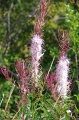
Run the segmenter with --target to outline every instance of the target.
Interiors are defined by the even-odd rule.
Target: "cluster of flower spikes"
[[[60,51],[60,56],[58,62],[56,66],[56,68],[55,72],[51,75],[49,75],[46,79],[47,84],[53,96],[53,97],[55,100],[59,97],[63,98],[67,98],[67,94],[69,90],[70,85],[70,81],[68,79],[69,70],[69,66],[70,62],[67,56],[68,51],[69,47],[68,38],[68,32],[66,31],[63,32],[63,30],[59,30],[58,33],[58,39]]]
[[[37,87],[38,78],[40,71],[40,60],[44,53],[43,50],[44,40],[42,38],[42,33],[44,22],[45,17],[47,12],[47,6],[46,6],[48,1],[46,0],[41,0],[40,10],[40,14],[38,15],[36,15],[36,19],[34,29],[34,34],[31,40],[31,51],[30,49],[32,60],[32,64],[31,62],[32,66],[32,77],[34,81],[34,83],[36,83],[35,87],[36,85]]]
[[[19,78],[19,83],[16,84],[20,84],[20,88],[22,93],[24,94],[28,94],[30,91],[29,85],[30,83],[31,74],[28,73],[30,73],[28,67],[28,60],[24,61],[26,62],[22,62],[19,60],[18,59],[15,67],[16,67],[17,75],[18,80]],[[12,72],[7,69],[8,68],[2,67],[0,65],[0,71],[8,81],[9,81],[9,80],[11,77],[11,73],[14,74]],[[12,74],[12,76],[13,76],[13,75]],[[10,82],[11,82],[11,81],[10,80]]]
[[[29,84],[31,84],[30,81],[31,77],[31,73],[29,71],[29,67],[28,60],[21,62],[23,61],[17,60],[16,65],[16,67],[17,75],[19,79],[19,83],[20,87],[19,85],[21,98],[19,102],[22,106],[23,106],[28,103],[27,98],[26,100],[27,93],[28,95],[31,91],[33,87],[31,87],[33,86]]]
[[[30,87],[29,89],[30,84],[30,80],[31,76],[29,73],[28,64],[28,60],[27,60],[23,62],[19,60],[18,59],[16,65],[16,69],[20,82],[20,87],[22,94],[26,95],[27,94],[30,92]]]

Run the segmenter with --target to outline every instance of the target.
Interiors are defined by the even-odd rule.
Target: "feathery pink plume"
[[[40,59],[43,55],[42,50],[42,46],[44,42],[43,43],[43,39],[41,39],[41,37],[39,35],[35,34],[31,40],[32,40],[31,46],[31,50],[32,62],[32,76],[35,80],[33,81],[37,82],[38,81],[39,67],[40,63]]]
[[[60,49],[60,55],[59,60],[57,64],[55,72],[51,75],[48,76],[50,77],[47,77],[46,81],[49,88],[50,89],[54,99],[56,100],[58,97],[65,98],[67,97],[67,93],[68,93],[70,89],[70,85],[71,81],[68,80],[69,70],[70,61],[69,60],[67,57],[67,53],[69,48],[68,37],[68,32],[66,31],[62,32],[64,31],[60,30],[58,32],[58,41]]]
[[[67,94],[69,90],[69,81],[68,81],[69,67],[70,62],[69,59],[65,56],[61,56],[58,62],[56,69],[56,81],[58,85],[57,86],[57,93],[63,98],[67,97]]]
[[[37,16],[36,14],[36,19],[34,29],[34,34],[31,40],[31,51],[30,49],[31,53],[32,59],[31,65],[32,63],[32,76],[34,83],[35,81],[35,86],[37,86],[38,81],[38,77],[40,73],[40,60],[43,55],[43,47],[42,49],[44,42],[42,38],[42,32],[44,24],[44,20],[47,12],[47,6],[46,8],[47,2],[47,0],[41,0],[40,11],[40,12]]]

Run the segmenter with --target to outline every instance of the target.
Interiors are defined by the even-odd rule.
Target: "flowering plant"
[[[68,102],[66,98],[67,98],[68,95],[67,95],[70,90],[70,81],[68,80],[69,78],[69,70],[70,61],[67,56],[68,51],[69,47],[68,38],[68,33],[67,31],[59,30],[58,33],[58,42],[60,50],[60,54],[59,59],[56,66],[56,70],[51,74],[50,73],[46,75],[39,75],[42,73],[42,69],[40,68],[41,64],[41,57],[43,57],[44,53],[43,47],[44,45],[44,41],[42,37],[43,35],[43,28],[45,21],[46,20],[44,20],[47,13],[47,6],[48,1],[46,0],[41,0],[40,10],[40,14],[36,15],[36,19],[34,29],[34,33],[32,38],[31,39],[31,44],[30,48],[31,60],[30,65],[27,59],[23,62],[19,60],[16,62],[15,67],[17,73],[16,76],[17,76],[19,81],[18,84],[20,92],[20,102],[19,100],[18,105],[19,107],[19,102],[21,107],[18,111],[20,112],[20,118],[23,120],[27,119],[30,120],[35,120],[44,119],[44,117],[50,120],[50,119],[54,120],[53,119],[57,120],[59,118],[61,119],[68,118],[70,117],[69,112],[67,115],[67,110],[69,109],[69,106],[67,106],[60,101],[62,100]],[[0,70],[7,79],[11,76],[9,76],[9,71],[5,68],[0,67]],[[47,88],[51,91],[52,97],[54,98],[51,98],[49,91],[47,94]],[[62,111],[60,114],[57,112],[61,110],[61,107],[62,109],[63,113]],[[59,115],[58,116],[54,115],[56,110],[57,113],[55,113]],[[12,120],[14,120],[16,116],[17,115],[15,115]],[[64,118],[63,112],[66,114]],[[56,105],[55,107],[54,103],[55,101]],[[65,106],[62,108],[62,105]],[[41,77],[38,76],[43,76]],[[58,104],[56,103],[59,102]],[[47,87],[45,86],[47,85]],[[52,108],[50,107],[52,106]],[[51,109],[53,108],[53,110]],[[35,112],[34,110],[35,108]],[[65,110],[64,112],[63,110]],[[51,104],[52,102],[52,105]],[[41,115],[38,115],[39,114]]]

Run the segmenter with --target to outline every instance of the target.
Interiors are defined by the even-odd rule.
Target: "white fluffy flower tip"
[[[70,63],[68,58],[66,56],[62,56],[59,60],[59,62],[57,66],[56,73],[56,78],[58,86],[57,87],[57,92],[62,98],[66,98],[67,96],[67,95],[69,88],[68,76],[69,72],[69,63]]]
[[[42,40],[41,37],[39,35],[35,34],[32,39],[31,50],[31,54],[33,59],[34,57],[35,61],[38,61],[41,57],[43,55],[42,52],[43,38]]]
[[[31,50],[32,62],[32,77],[35,78],[35,82],[39,81],[38,80],[39,66],[40,65],[39,61],[40,59],[43,55],[42,51],[43,39],[41,39],[41,37],[39,35],[35,34],[31,40],[32,40],[31,46]]]
[[[32,39],[32,42],[35,42],[39,44],[43,44],[43,41],[39,35],[35,34]]]

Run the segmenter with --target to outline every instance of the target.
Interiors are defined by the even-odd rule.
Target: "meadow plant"
[[[31,40],[31,51],[30,49],[32,60],[31,64],[32,66],[32,78],[34,83],[36,83],[35,86],[39,86],[37,85],[38,83],[38,77],[40,73],[40,63],[41,57],[42,57],[44,53],[43,50],[44,40],[42,38],[42,32],[44,24],[44,20],[47,13],[47,5],[46,7],[47,3],[47,0],[41,0],[40,10],[40,14],[38,15],[36,15],[36,19],[34,29],[34,34]]]
[[[67,56],[68,48],[69,50],[68,36],[68,32],[66,31],[62,32],[64,31],[60,30],[58,32],[58,42],[60,50],[60,56],[58,62],[56,66],[56,68],[55,72],[50,75],[46,79],[47,84],[50,89],[54,99],[57,100],[58,96],[60,98],[67,98],[67,93],[71,90],[69,89],[70,87],[70,81],[68,80],[69,70],[70,61]]]
[[[32,78],[34,79],[33,83],[34,81],[37,85],[38,81],[39,69],[40,63],[40,59],[42,56],[43,55],[42,50],[43,40],[39,35],[35,34],[32,39],[31,49],[32,61]]]
[[[44,45],[44,41],[42,37],[44,23],[45,17],[47,13],[47,0],[41,0],[40,10],[40,14],[36,15],[36,19],[34,29],[34,33],[32,38],[31,39],[31,45],[30,49],[31,57],[31,64],[29,68],[28,60],[26,60],[23,62],[19,60],[17,60],[15,67],[17,74],[17,76],[19,80],[19,87],[21,94],[21,99],[19,103],[20,103],[22,107],[26,107],[28,103],[29,104],[29,107],[24,110],[24,113],[26,114],[20,114],[21,119],[24,120],[27,118],[27,115],[32,117],[37,120],[36,115],[36,113],[38,117],[38,114],[36,110],[34,115],[34,111],[31,110],[34,109],[34,108],[38,110],[40,115],[44,113],[44,111],[48,114],[53,117],[52,113],[52,111],[50,115],[49,113],[51,108],[51,107],[49,107],[48,108],[47,103],[52,104],[50,103],[54,104],[54,102],[51,102],[51,103],[48,101],[54,100],[48,98],[47,102],[46,99],[47,99],[46,97],[48,96],[44,96],[43,93],[44,88],[40,87],[42,92],[40,93],[39,91],[39,95],[35,90],[35,88],[40,88],[37,86],[42,85],[37,81],[39,81],[39,77],[41,72],[40,66],[41,58],[42,57],[44,53],[43,46]],[[67,56],[68,51],[69,47],[68,38],[68,33],[67,31],[59,30],[58,33],[58,42],[60,50],[60,54],[59,59],[57,63],[55,72],[54,72],[51,74],[50,74],[44,78],[43,77],[43,81],[45,78],[45,81],[52,94],[53,98],[56,102],[57,99],[63,98],[67,98],[67,95],[70,90],[70,81],[68,80],[69,76],[69,69],[70,61]],[[5,68],[0,67],[0,70],[7,79],[9,78],[9,73],[7,69]],[[53,110],[55,109],[58,109],[59,106],[57,106],[57,108],[54,107],[56,105],[52,105],[53,111],[52,109],[54,115],[55,111]],[[29,97],[30,101],[29,102],[27,101],[27,97]],[[48,119],[54,120],[50,118],[46,115]],[[29,118],[28,116],[28,120],[32,120],[34,119],[29,119],[30,117]],[[40,108],[43,108],[43,110],[40,110]],[[47,106],[47,108],[45,108],[46,106]],[[34,102],[36,103],[31,103]],[[62,106],[61,104],[59,105]],[[56,117],[55,119],[57,120]],[[44,117],[43,115],[42,117]],[[38,101],[35,101],[36,100]],[[45,111],[46,110],[48,111]],[[57,117],[58,119],[58,116]]]
[[[67,94],[69,90],[69,83],[68,79],[69,67],[69,61],[67,57],[66,56],[62,56],[59,60],[56,68],[56,78],[57,86],[57,90],[58,96],[59,94],[62,98],[66,98],[67,96]]]
[[[56,81],[58,85],[57,86],[57,92],[62,98],[66,98],[67,96],[67,94],[69,90],[70,81],[68,79],[69,72],[69,68],[70,62],[67,56],[68,48],[69,50],[68,36],[68,32],[66,31],[63,32],[62,37],[63,38],[60,37],[62,32],[60,29],[58,32],[58,38],[60,49],[60,57],[58,63],[56,67]]]
[[[25,95],[29,93],[29,87],[28,89],[30,78],[29,71],[30,70],[26,68],[28,68],[27,64],[28,65],[27,61],[28,63],[27,59],[25,62],[21,62],[19,59],[16,64],[16,70],[18,74],[17,74],[20,80],[20,85],[22,93],[25,94]]]

